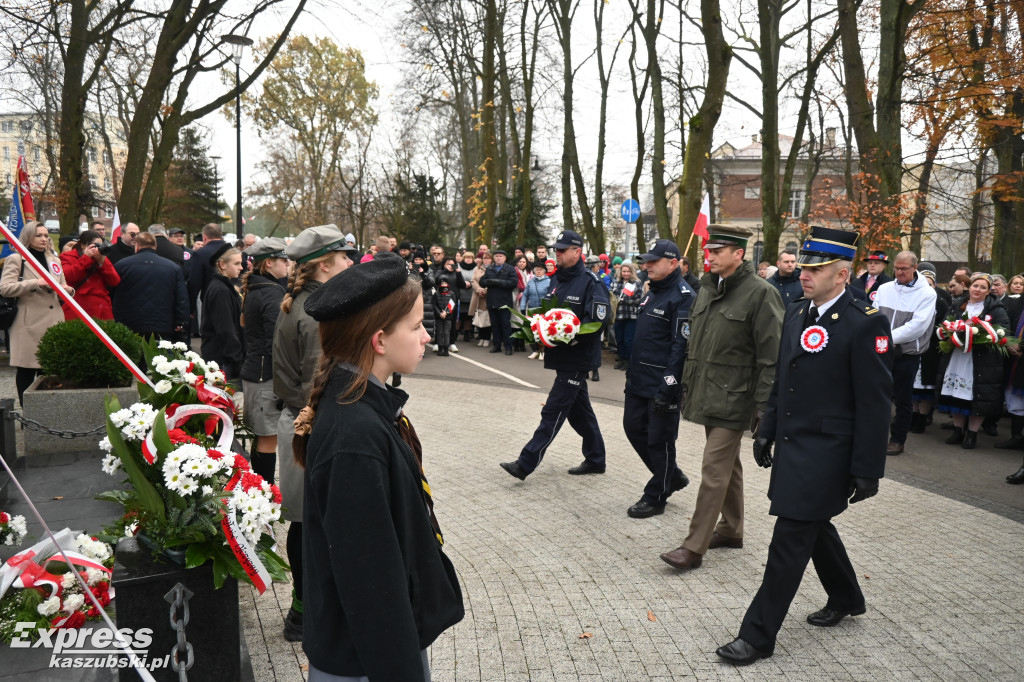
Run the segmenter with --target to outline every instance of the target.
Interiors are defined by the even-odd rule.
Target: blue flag
[[[15,236],[19,236],[25,225],[23,206],[22,183],[22,160],[20,157],[18,165],[17,181],[14,183],[13,196],[6,223],[7,227]],[[10,255],[14,252],[13,248],[5,242],[0,250],[0,258],[4,258]]]

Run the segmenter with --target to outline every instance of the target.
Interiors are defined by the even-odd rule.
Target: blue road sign
[[[634,223],[639,219],[641,212],[640,207],[637,201],[633,199],[626,199],[621,205],[620,210],[620,214],[623,220],[628,223]]]

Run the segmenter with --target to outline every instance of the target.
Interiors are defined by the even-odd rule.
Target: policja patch
[[[593,310],[594,318],[598,321],[603,322],[607,316],[607,312],[608,304],[598,301],[594,301],[593,306]]]

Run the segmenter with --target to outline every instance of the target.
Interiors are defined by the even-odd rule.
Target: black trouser
[[[894,360],[892,369],[893,387],[893,400],[895,407],[895,413],[891,425],[890,433],[892,442],[903,444],[910,429],[913,410],[913,384],[920,362],[920,355],[902,354]]]
[[[23,405],[23,394],[41,373],[41,370],[37,368],[32,368],[16,367],[16,389],[18,394],[19,402]]]
[[[295,598],[301,602],[303,598],[302,547],[302,523],[298,522],[291,522],[288,532],[286,542],[286,551],[291,570]]]
[[[780,517],[776,521],[762,583],[747,611],[738,635],[760,651],[770,652],[774,650],[776,638],[799,586],[809,559],[813,562],[815,570],[828,596],[827,607],[842,611],[851,611],[864,605],[864,597],[842,541],[830,519],[814,521],[801,521]]]
[[[590,402],[586,381],[587,371],[559,370],[541,412],[541,421],[532,438],[522,450],[518,462],[528,475],[536,469],[564,422],[568,419],[570,425],[582,438],[582,448],[584,458],[601,469],[605,468],[605,444],[595,415]]]
[[[682,478],[683,472],[677,467],[675,442],[677,437],[680,415],[678,410],[669,411],[663,415],[655,415],[653,400],[627,392],[625,396],[623,419],[623,425],[626,436],[630,443],[652,475],[645,487],[642,499],[652,505],[663,505],[672,493],[673,484]]]
[[[503,346],[507,349],[512,350],[512,342],[511,313],[509,309],[495,308],[488,308],[491,323],[492,335],[491,343],[492,347],[499,348]]]

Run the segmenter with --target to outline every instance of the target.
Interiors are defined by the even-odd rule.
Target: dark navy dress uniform
[[[775,441],[775,462],[758,462],[772,468],[768,495],[771,501],[769,513],[777,517],[761,586],[745,614],[737,640],[717,650],[720,656],[741,665],[772,654],[779,631],[810,560],[829,598],[825,608],[807,618],[814,625],[833,625],[845,616],[864,613],[865,601],[853,567],[831,518],[846,510],[855,488],[854,501],[872,496],[884,474],[892,382],[893,345],[888,320],[869,303],[856,300],[844,289],[819,315],[810,299],[788,307],[784,321],[774,384],[756,435],[758,442]],[[825,248],[833,248],[843,234],[850,244],[850,257],[808,264],[812,266],[853,259],[857,234],[815,227],[800,256],[814,248],[814,233],[825,232]],[[742,641],[757,649],[750,653]]]
[[[586,466],[595,471],[603,471],[605,467],[605,444],[590,401],[587,383],[588,373],[601,366],[601,344],[599,332],[577,336],[570,344],[558,344],[545,350],[544,367],[556,371],[556,377],[541,413],[541,421],[531,439],[521,451],[517,462],[526,475],[534,471],[565,421],[582,437],[582,448]],[[546,300],[557,298],[560,306],[571,309],[584,324],[590,322],[604,322],[611,316],[608,293],[604,285],[589,275],[582,259],[576,265],[566,268],[559,268],[554,275]]]
[[[660,281],[651,280],[649,291],[640,302],[633,352],[626,379],[623,427],[628,440],[652,475],[645,487],[641,500],[654,507],[663,506],[673,492],[689,482],[677,465],[675,443],[678,433],[681,390],[680,378],[686,355],[690,306],[696,297],[677,269]],[[656,399],[667,404],[667,408],[656,408]]]

